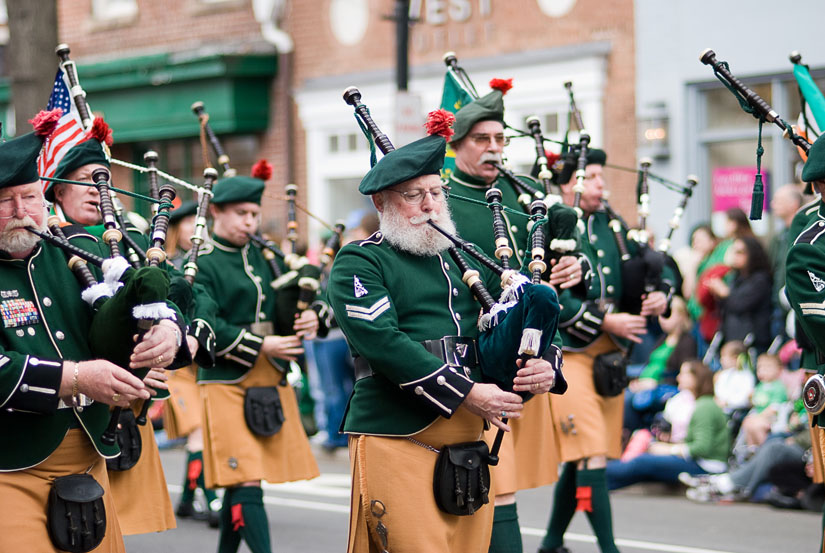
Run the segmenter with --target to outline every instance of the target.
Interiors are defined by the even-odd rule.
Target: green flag
[[[440,107],[455,114],[463,106],[473,101],[473,97],[468,92],[462,85],[451,68],[448,68],[445,76],[445,80]],[[448,179],[455,168],[455,153],[448,144],[445,159],[444,165],[441,171],[442,178]]]
[[[807,67],[799,63],[794,65],[793,72],[801,92],[812,113],[820,131],[825,131],[825,98],[822,92],[812,78]]]

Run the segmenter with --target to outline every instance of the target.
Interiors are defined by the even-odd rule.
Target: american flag
[[[52,177],[60,161],[70,148],[85,138],[78,111],[71,97],[69,83],[62,69],[58,69],[55,80],[53,90],[50,96],[46,109],[50,110],[61,107],[63,113],[53,133],[45,142],[38,161],[38,168],[40,176]],[[48,186],[48,182],[44,180],[44,190]]]

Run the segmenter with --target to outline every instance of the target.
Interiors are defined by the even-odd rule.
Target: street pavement
[[[623,553],[661,552],[675,553],[813,553],[818,550],[821,515],[816,513],[775,509],[764,505],[740,503],[718,504],[697,504],[685,499],[684,495],[658,486],[638,486],[612,493],[614,526],[617,543]],[[323,475],[313,481],[265,486],[265,502],[271,530],[273,553],[340,553],[346,550],[349,504],[349,466],[346,450],[339,450],[332,455],[314,448]],[[177,529],[158,534],[126,537],[126,546],[129,553],[191,552],[206,553],[216,551],[219,532],[198,521],[179,520]],[[552,485],[519,493],[517,497],[525,553],[534,553],[539,546],[546,524],[552,498]],[[574,553],[597,553],[599,549],[583,513],[577,513],[566,536],[566,545]],[[183,478],[185,454],[182,449],[162,450],[161,455],[173,504],[176,504]],[[239,551],[249,552],[244,543]],[[388,529],[392,544],[392,528]]]

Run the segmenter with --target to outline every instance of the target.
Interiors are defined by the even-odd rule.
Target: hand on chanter
[[[551,363],[541,358],[530,358],[525,364],[521,359],[517,360],[517,365],[520,367],[513,381],[513,390],[517,392],[529,392],[533,394],[541,394],[549,392],[553,387],[555,383],[555,371]]]
[[[553,286],[557,286],[561,289],[566,289],[575,286],[581,282],[582,278],[582,269],[579,260],[573,256],[563,256],[558,261],[550,260],[551,268],[549,283]]]
[[[500,420],[504,418],[513,419],[520,418],[523,407],[523,400],[519,395],[504,391],[494,384],[475,383],[462,404],[465,407],[473,413],[487,420],[494,426],[509,432],[511,428]]]

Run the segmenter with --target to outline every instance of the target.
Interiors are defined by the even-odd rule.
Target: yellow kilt
[[[97,454],[89,439],[81,429],[71,429],[67,433],[59,447],[45,460],[35,467],[23,470],[0,473],[0,552],[53,553],[57,552],[48,535],[46,514],[49,494],[54,478],[74,474],[81,474],[88,471],[105,490],[103,498],[106,517],[106,536],[93,553],[126,553],[107,474],[105,460]]]
[[[123,535],[131,535],[158,532],[176,528],[176,522],[151,422],[138,427],[142,442],[142,450],[139,460],[131,469],[124,471],[109,471],[109,479]],[[133,411],[137,416],[142,406],[143,401],[137,401],[133,406]]]
[[[508,421],[512,431],[504,435],[499,453],[500,463],[491,469],[492,477],[496,485],[496,493],[502,495],[551,484],[558,480],[558,465],[560,461],[560,445],[554,426],[550,401],[545,394],[531,399],[525,403],[521,418]],[[497,431],[494,426],[485,433],[485,441],[492,447]]]
[[[433,478],[437,454],[404,438],[357,435],[350,435],[349,445],[352,480],[351,511],[348,547],[348,553],[371,553],[381,551],[375,528],[378,522],[371,512],[371,501],[380,499],[387,511],[379,520],[387,527],[388,550],[397,553],[437,552],[442,553],[487,553],[492,532],[494,479],[491,486],[490,503],[471,516],[456,516],[441,512],[434,501]],[[442,445],[479,440],[482,432],[482,420],[465,409],[458,409],[451,419],[440,418],[428,428],[412,437],[418,441],[439,449]]]
[[[197,365],[192,366],[169,372],[168,384],[170,395],[164,406],[164,428],[169,439],[174,439],[187,436],[193,431],[202,425],[202,411],[200,394],[196,379]]]
[[[278,387],[285,420],[278,434],[268,437],[254,435],[246,426],[243,410],[245,389],[258,386],[276,386],[281,379],[281,373],[263,356],[259,356],[255,365],[241,382],[236,384],[224,384],[204,382],[200,384],[203,412],[204,443],[203,456],[206,488],[228,487],[251,481],[264,480],[271,483],[276,483],[315,478],[320,474],[301,421],[296,396],[291,386]]]
[[[619,458],[621,454],[621,440],[624,399],[623,393],[611,398],[603,397],[596,392],[593,381],[593,361],[596,355],[617,349],[608,335],[604,334],[584,352],[564,352],[564,374],[569,386],[567,392],[562,395],[551,395],[550,399],[554,417],[554,424],[561,448],[561,461],[566,462],[597,456],[606,455],[610,458]]]

